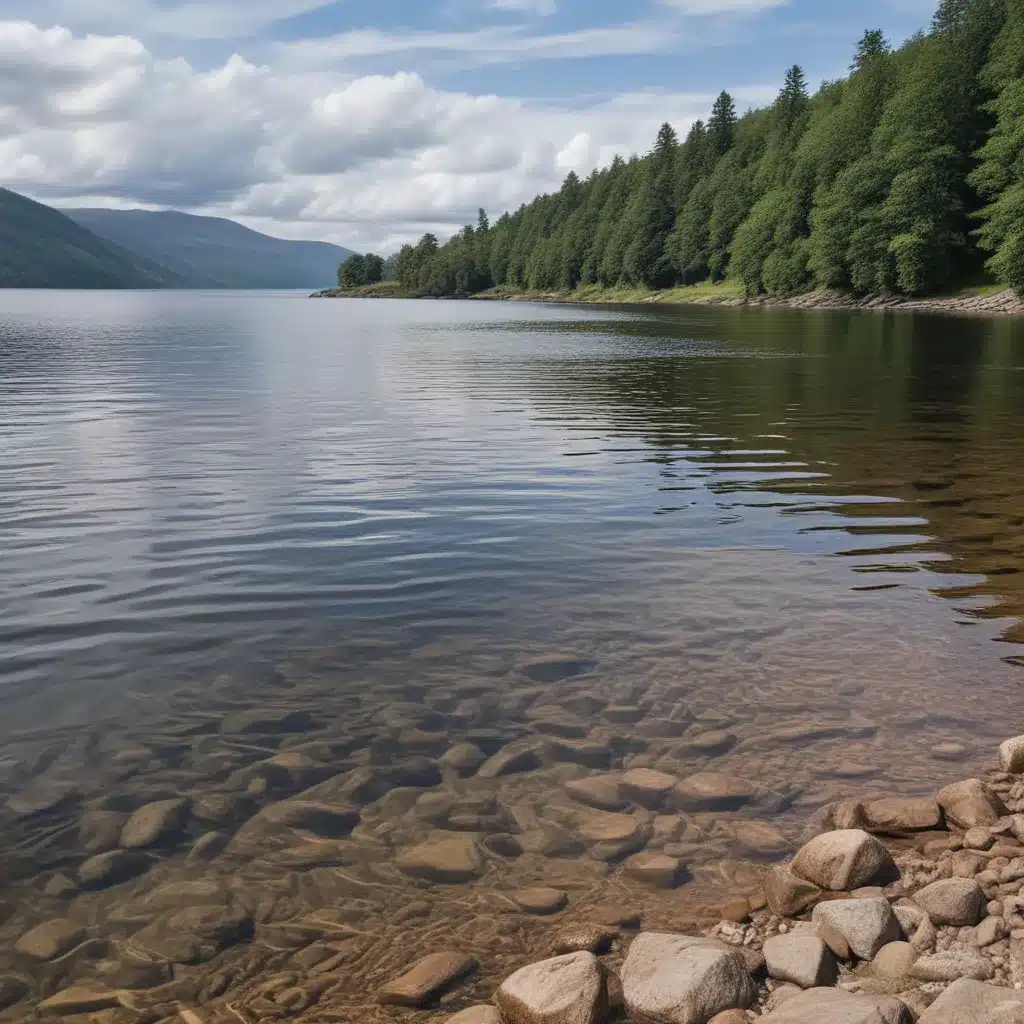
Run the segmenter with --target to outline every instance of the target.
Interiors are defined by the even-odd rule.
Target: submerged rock
[[[449,835],[430,839],[416,846],[398,853],[397,864],[400,870],[409,875],[438,883],[455,884],[470,881],[483,872],[483,861],[472,836]]]
[[[378,1001],[383,1004],[416,1007],[427,1005],[461,979],[476,970],[478,963],[474,958],[459,952],[441,952],[428,955],[403,974],[384,985],[378,992]]]
[[[38,925],[22,935],[15,945],[15,951],[38,960],[52,960],[64,954],[82,942],[86,936],[85,930],[80,925],[65,919],[54,919]]]
[[[162,843],[178,833],[185,827],[190,813],[191,801],[185,798],[180,798],[153,802],[145,805],[133,813],[123,827],[120,838],[120,846],[124,849],[142,849]]]

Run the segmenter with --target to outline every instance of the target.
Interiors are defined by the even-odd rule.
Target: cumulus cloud
[[[557,187],[569,169],[585,174],[614,155],[648,150],[661,120],[670,119],[681,133],[710,107],[712,95],[637,92],[581,108],[439,89],[413,73],[353,76],[286,61],[263,65],[236,55],[214,68],[196,68],[183,59],[158,59],[140,40],[126,36],[76,35],[65,29],[42,29],[27,22],[0,24],[0,180],[10,187],[56,203],[167,206],[232,216],[261,229],[292,237],[319,237],[364,248],[388,250],[428,229],[442,235],[475,218],[479,205],[494,215]],[[765,101],[773,90],[736,90],[740,102]]]

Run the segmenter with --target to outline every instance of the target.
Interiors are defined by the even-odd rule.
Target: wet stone
[[[349,835],[360,820],[360,812],[355,808],[308,800],[290,799],[272,805],[261,812],[258,818],[262,823],[305,830],[326,838],[340,838]],[[258,819],[253,819],[254,826]]]
[[[450,748],[440,759],[440,765],[444,768],[451,769],[461,776],[469,776],[475,773],[487,759],[482,750],[473,743],[462,743]]]
[[[15,951],[38,960],[52,960],[66,953],[85,940],[85,931],[79,924],[63,919],[55,919],[40,924],[24,934],[16,943]]]
[[[677,809],[690,812],[738,810],[753,801],[758,795],[758,788],[746,780],[730,775],[713,772],[705,772],[692,775],[677,784],[673,797]]]
[[[411,876],[439,883],[452,884],[468,882],[483,872],[483,863],[475,842],[470,836],[449,835],[430,839],[414,847],[401,851],[396,859],[400,870]]]
[[[608,950],[618,935],[617,929],[592,924],[577,924],[558,932],[552,942],[552,951],[556,956],[578,952],[587,952],[595,954],[602,954]]]
[[[568,905],[568,897],[564,891],[552,888],[538,887],[516,891],[509,896],[519,909],[527,913],[539,915],[549,915],[559,912]]]
[[[68,1016],[115,1008],[122,1005],[117,992],[95,985],[81,984],[64,989],[40,1003],[36,1009],[42,1016]]]
[[[505,775],[522,773],[535,770],[541,766],[540,760],[535,750],[531,747],[506,747],[491,757],[482,765],[477,774],[481,778],[498,778]]]
[[[252,916],[240,906],[203,906],[191,907],[160,918],[132,936],[128,945],[142,956],[151,956],[181,964],[194,964],[207,962],[224,949],[251,936],[253,925]]]
[[[626,800],[652,810],[660,807],[677,783],[676,777],[665,773],[643,768],[626,771],[619,779],[619,791]]]
[[[99,853],[116,849],[119,845],[123,828],[128,819],[128,815],[117,811],[95,810],[84,813],[79,821],[78,836],[79,848],[86,853]]]
[[[147,804],[135,811],[124,825],[120,838],[120,846],[124,849],[141,849],[153,846],[166,841],[180,833],[187,823],[190,813],[191,803],[189,799],[162,800]]]
[[[252,708],[226,715],[221,724],[221,732],[225,734],[236,734],[275,735],[306,732],[313,727],[313,719],[309,711],[279,711],[257,708]]]
[[[677,887],[682,882],[684,867],[679,859],[662,854],[648,853],[639,853],[629,858],[625,864],[626,873],[640,883],[657,888],[670,889]]]
[[[4,1009],[22,1000],[28,993],[30,989],[29,983],[24,979],[15,975],[0,975],[0,1009]]]
[[[628,802],[621,793],[617,776],[592,776],[568,782],[565,786],[566,793],[574,800],[592,808],[610,811],[619,811],[625,808]]]
[[[399,977],[390,981],[378,991],[378,1002],[385,1004],[418,1007],[427,1005],[457,982],[472,973],[478,966],[476,959],[461,953],[448,951],[428,955]]]
[[[113,850],[90,858],[80,865],[77,878],[84,889],[102,889],[125,882],[145,872],[151,864],[151,859],[143,853],[126,850]]]

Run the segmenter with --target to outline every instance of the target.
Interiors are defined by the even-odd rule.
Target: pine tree
[[[707,128],[707,135],[711,153],[717,158],[725,154],[732,147],[737,122],[737,118],[734,101],[728,92],[722,91],[716,100],[712,109]]]
[[[890,51],[890,46],[882,31],[878,29],[866,31],[859,43],[853,63],[850,68],[851,72],[863,71],[875,58],[887,55]]]

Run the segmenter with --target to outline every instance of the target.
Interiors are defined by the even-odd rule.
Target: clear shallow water
[[[611,743],[607,769],[647,763],[681,776],[704,769],[756,780],[778,797],[740,813],[791,834],[822,801],[867,788],[922,792],[989,759],[1019,700],[1024,504],[1018,444],[1024,431],[1024,328],[1017,324],[914,316],[428,302],[311,301],[292,295],[0,292],[0,734],[8,842],[25,860],[7,896],[19,907],[57,871],[72,874],[86,853],[67,832],[90,807],[128,811],[149,797],[237,788],[236,773],[280,750],[330,740],[329,775],[425,755],[470,738],[489,754],[507,741],[529,739],[552,705],[583,718],[592,740]],[[523,835],[540,828],[529,816],[577,827],[561,786],[588,768],[557,758],[487,789],[489,796],[519,810]],[[214,742],[226,713],[281,703],[320,716],[300,737]],[[688,838],[696,889],[737,875],[731,816]],[[393,859],[427,827],[389,799],[363,814],[379,860]],[[97,921],[108,905],[180,871],[184,840],[142,882],[44,908]],[[574,874],[532,845],[505,875],[523,885]],[[245,849],[223,869],[250,891],[269,870]],[[31,795],[74,784],[75,803],[56,810]],[[624,727],[600,707],[636,704],[643,720]],[[12,941],[44,909],[23,907],[9,922]],[[724,749],[693,747],[693,738],[726,729]],[[488,874],[468,888],[483,900],[496,881]]]

